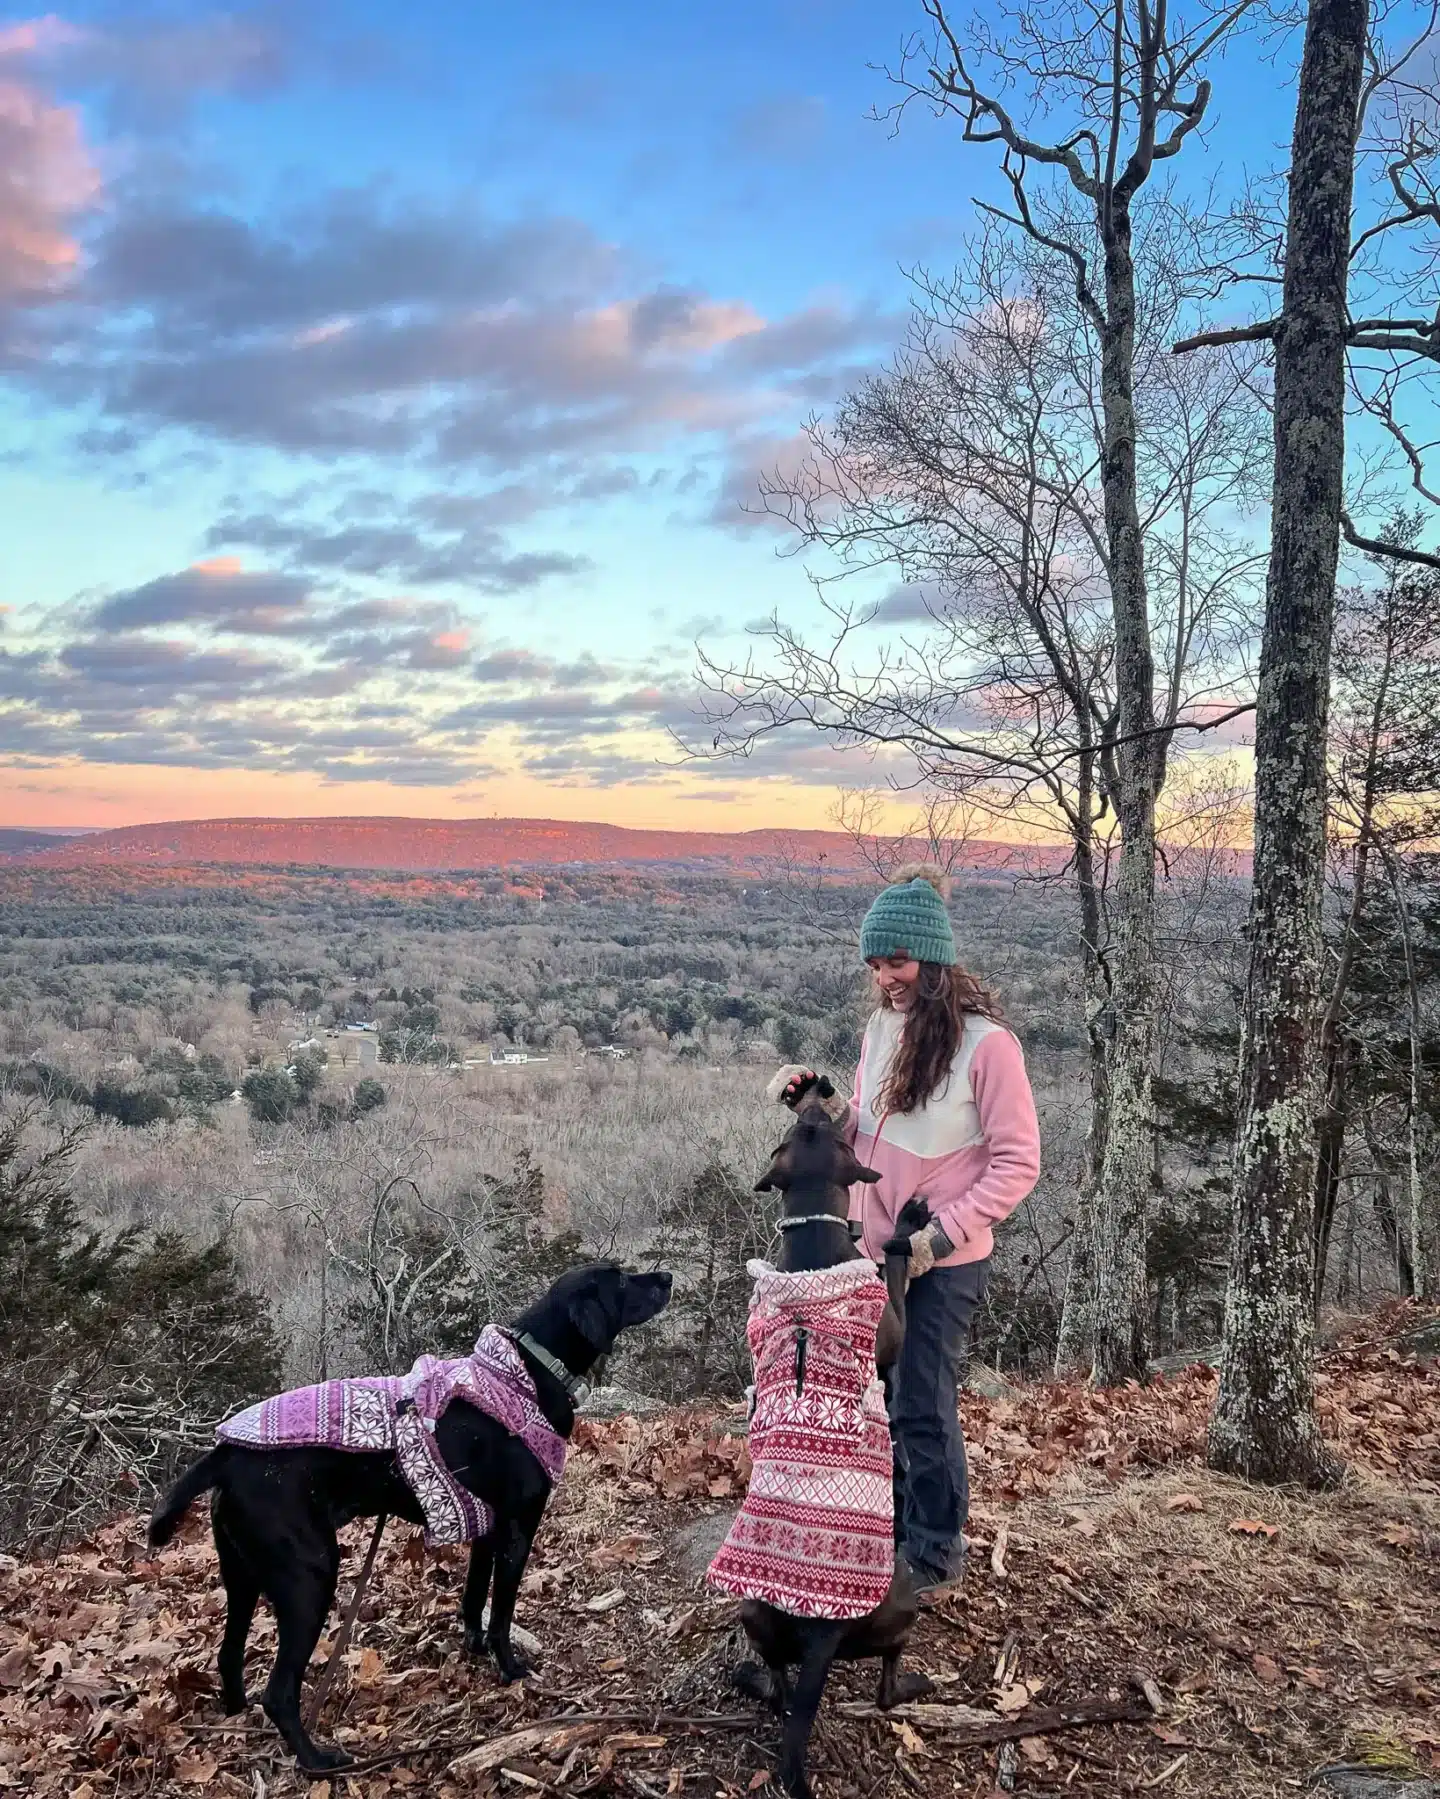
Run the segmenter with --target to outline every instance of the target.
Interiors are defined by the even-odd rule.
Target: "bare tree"
[[[1228,277],[1282,287],[1279,315],[1177,343],[1180,353],[1204,345],[1269,342],[1274,350],[1275,457],[1272,538],[1257,717],[1255,865],[1236,1171],[1235,1235],[1222,1376],[1209,1449],[1215,1466],[1263,1478],[1325,1480],[1335,1472],[1316,1426],[1310,1372],[1314,1284],[1315,1116],[1321,1105],[1320,930],[1325,848],[1325,737],[1339,541],[1421,565],[1440,566],[1431,551],[1370,536],[1356,527],[1346,492],[1346,385],[1427,498],[1423,445],[1400,419],[1396,400],[1416,369],[1440,359],[1440,317],[1354,316],[1354,299],[1374,300],[1380,266],[1391,280],[1390,295],[1413,293],[1414,266],[1434,263],[1434,131],[1419,120],[1434,104],[1405,74],[1436,25],[1433,3],[1417,36],[1397,54],[1387,53],[1366,0],[1313,0],[1309,7],[1283,230],[1263,203],[1242,208],[1238,232],[1248,251]],[[1391,198],[1374,222],[1357,232],[1352,221],[1358,151],[1383,167]],[[1356,497],[1372,496],[1383,460],[1370,453],[1350,472]]]
[[[1440,674],[1440,576],[1392,558],[1379,559],[1376,579],[1342,593],[1338,608],[1331,683],[1330,839],[1341,890],[1342,922],[1327,968],[1329,984],[1320,1032],[1322,1105],[1319,1117],[1315,1212],[1317,1306],[1324,1287],[1328,1247],[1342,1175],[1353,1078],[1370,1051],[1363,1039],[1374,995],[1354,990],[1367,958],[1375,953],[1375,876],[1388,880],[1398,908],[1405,892],[1405,858],[1435,834],[1440,764],[1431,717]],[[1417,541],[1421,515],[1398,518],[1383,539],[1403,548]],[[1412,996],[1409,1038],[1418,1045],[1418,984],[1411,982],[1414,957],[1403,955]],[[1397,916],[1404,950],[1408,909],[1401,906]],[[1391,1029],[1387,1007],[1381,1029]]]
[[[727,668],[701,657],[718,750],[749,755],[768,734],[800,724],[875,755],[894,783],[964,807],[969,830],[991,820],[1063,841],[1075,890],[1090,1069],[1091,1120],[1061,1344],[1062,1363],[1125,1376],[1144,1347],[1144,1224],[1117,1202],[1097,1207],[1106,1153],[1113,1057],[1126,1051],[1135,1018],[1124,974],[1136,940],[1115,922],[1117,816],[1122,860],[1126,749],[1104,488],[1104,363],[1086,310],[1051,254],[1008,224],[993,224],[953,281],[922,280],[911,337],[893,367],[847,396],[828,425],[813,424],[800,468],[762,483],[761,502],[809,544],[832,551],[843,574],[888,565],[907,580],[900,599],[915,622],[896,643],[868,651],[887,608],[843,606],[822,589],[833,628],[828,643],[774,620],[767,659]],[[1156,571],[1147,600],[1147,642],[1160,667],[1151,702],[1161,733],[1203,733],[1245,709],[1245,627],[1255,554],[1223,529],[1222,516],[1248,499],[1257,411],[1246,368],[1229,364],[1220,378],[1175,380],[1167,330],[1184,302],[1179,215],[1162,200],[1149,207],[1156,266],[1142,260],[1144,316],[1133,411],[1142,449],[1133,490]],[[1097,1354],[1097,1293],[1139,1313]],[[1154,871],[1144,893],[1152,1005]],[[1146,1132],[1143,1184],[1149,1189],[1153,1132]],[[1153,805],[1144,839],[1155,854]]]
[[[1235,1168],[1235,1219],[1219,1390],[1208,1443],[1212,1465],[1249,1478],[1319,1482],[1335,1478],[1335,1463],[1321,1442],[1311,1371],[1314,1263],[1313,1206],[1321,904],[1325,848],[1325,734],[1345,452],[1345,373],[1350,206],[1368,19],[1367,0],[1310,0],[1292,153],[1281,315],[1271,334],[1275,351],[1272,537],[1257,712],[1254,878]]]
[[[1141,319],[1135,241],[1140,195],[1159,167],[1177,156],[1205,117],[1211,93],[1205,62],[1252,3],[1198,7],[1184,21],[1162,0],[1113,0],[1106,6],[1057,0],[1036,7],[1002,6],[999,27],[977,21],[963,42],[941,0],[923,0],[934,34],[926,56],[907,58],[898,77],[910,94],[961,120],[967,141],[995,146],[1014,203],[1008,222],[1065,265],[1099,352],[1100,460],[1107,587],[1112,618],[1116,714],[1113,801],[1121,835],[1111,910],[1110,977],[1113,1029],[1107,1061],[1107,1121],[1096,1203],[1095,1377],[1107,1382],[1142,1374],[1146,1363],[1145,1229],[1154,1132],[1151,1090],[1155,1024],[1155,816],[1171,740],[1159,707],[1137,455],[1136,346]],[[1009,95],[1017,87],[1034,114],[1064,123],[1040,139],[1014,116]]]

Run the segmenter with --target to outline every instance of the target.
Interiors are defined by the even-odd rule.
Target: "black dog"
[[[809,1737],[833,1661],[882,1657],[878,1704],[884,1709],[933,1689],[924,1675],[899,1676],[899,1660],[920,1608],[908,1565],[897,1551],[890,1587],[882,1603],[865,1616],[847,1620],[798,1617],[756,1598],[741,1601],[741,1623],[763,1663],[743,1662],[733,1677],[742,1691],[775,1705],[784,1718],[779,1772],[786,1791],[797,1799],[811,1799],[806,1764]],[[815,1097],[801,1100],[795,1124],[756,1189],[783,1191],[781,1271],[817,1270],[859,1257],[846,1225],[849,1186],[878,1181],[880,1175],[861,1165]],[[909,1236],[929,1222],[929,1207],[917,1198],[901,1209],[896,1236],[885,1244],[885,1279],[890,1298],[876,1334],[876,1362],[881,1371],[895,1364],[904,1339],[904,1304]],[[799,1665],[792,1690],[788,1669]],[[811,1220],[786,1228],[784,1219]]]
[[[352,1760],[343,1751],[315,1744],[305,1729],[299,1704],[302,1679],[334,1598],[339,1571],[338,1527],[356,1518],[388,1513],[422,1525],[424,1517],[391,1452],[355,1452],[324,1447],[254,1448],[227,1443],[217,1446],[184,1474],[156,1508],[148,1533],[152,1546],[167,1543],[193,1499],[213,1488],[212,1523],[227,1600],[226,1626],[217,1661],[226,1712],[245,1710],[244,1652],[256,1604],[262,1595],[270,1601],[277,1619],[278,1653],[262,1705],[306,1771],[334,1770]],[[489,1416],[457,1397],[437,1421],[436,1440],[448,1468],[495,1513],[491,1533],[473,1543],[461,1610],[468,1651],[491,1652],[506,1683],[530,1671],[509,1640],[514,1607],[524,1569],[550,1493],[550,1480],[531,1451]],[[670,1301],[670,1273],[628,1274],[615,1263],[601,1262],[570,1271],[509,1327],[530,1337],[576,1377],[566,1382],[517,1343],[535,1384],[540,1407],[556,1432],[568,1437],[575,1419],[573,1396],[579,1380],[612,1346],[620,1332],[654,1318]],[[492,1598],[488,1632],[481,1621],[487,1597]]]

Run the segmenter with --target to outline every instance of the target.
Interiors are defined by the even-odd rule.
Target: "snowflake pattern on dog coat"
[[[449,1359],[421,1356],[405,1376],[337,1379],[289,1391],[261,1401],[221,1424],[215,1433],[220,1441],[256,1448],[320,1446],[355,1452],[393,1451],[402,1474],[424,1513],[426,1539],[430,1544],[461,1543],[487,1535],[493,1523],[493,1510],[464,1486],[444,1463],[434,1436],[436,1422],[454,1398],[466,1399],[527,1445],[553,1484],[559,1479],[566,1459],[566,1443],[542,1412],[530,1373],[511,1339],[494,1325],[485,1327],[470,1357]]]
[[[763,1600],[794,1616],[837,1619],[862,1617],[885,1600],[894,1570],[892,1446],[882,1384],[876,1369],[874,1339],[889,1296],[873,1265],[862,1260],[814,1271],[785,1274],[758,1260],[747,1265],[755,1281],[747,1331],[756,1373],[749,1439],[753,1470],[746,1500],[708,1572],[709,1582],[730,1595]]]

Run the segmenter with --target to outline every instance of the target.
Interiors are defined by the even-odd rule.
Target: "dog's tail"
[[[185,1513],[196,1498],[216,1485],[227,1446],[218,1445],[190,1467],[157,1503],[148,1527],[148,1541],[151,1547],[160,1547],[169,1542]]]

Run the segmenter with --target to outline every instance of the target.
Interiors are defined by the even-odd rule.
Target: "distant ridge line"
[[[576,864],[660,864],[755,872],[758,863],[785,861],[862,876],[869,870],[850,837],[837,831],[764,828],[733,833],[665,830],[547,819],[436,819],[391,817],[287,819],[231,818],[132,826],[98,832],[31,851],[22,857],[31,866],[230,864],[240,866],[303,865],[341,869],[431,873]],[[977,841],[966,845],[956,865],[971,870],[1058,869],[1066,861],[1062,849]]]

